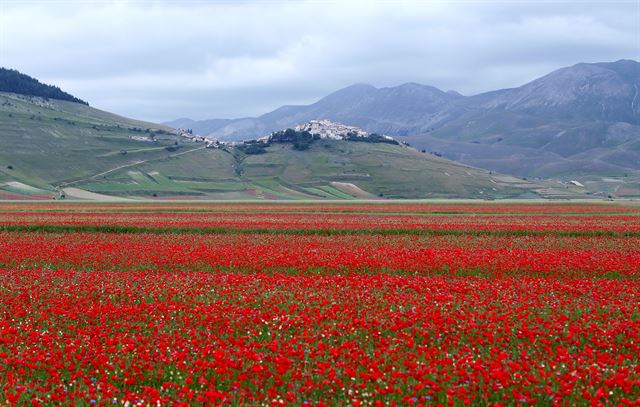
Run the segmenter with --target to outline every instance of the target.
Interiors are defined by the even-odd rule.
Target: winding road
[[[164,157],[156,158],[145,160],[141,160],[131,163],[119,166],[97,174],[92,175],[92,176],[77,180],[58,184],[56,187],[60,189],[66,187],[76,184],[94,179],[98,177],[103,176],[116,171],[126,168],[134,167],[138,165],[154,161],[164,160],[165,159],[175,157],[196,151],[206,149],[206,146],[205,146],[173,154],[168,155]]]

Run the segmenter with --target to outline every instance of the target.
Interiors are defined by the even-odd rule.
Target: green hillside
[[[69,101],[88,105],[88,103],[63,91],[58,87],[41,83],[37,79],[21,73],[19,71],[0,67],[0,92],[13,93]]]
[[[127,165],[139,160],[164,157],[170,154],[165,148],[174,145],[175,139],[168,127],[128,119],[92,108],[83,104],[16,94],[0,93],[0,138],[2,145],[0,152],[0,182],[15,181],[48,190],[66,182],[73,182],[122,165]],[[157,138],[158,142],[136,140],[151,137]]]
[[[0,198],[37,198],[66,197],[95,198],[104,195],[132,198],[272,199],[315,199],[461,197],[490,198],[552,196],[575,196],[576,191],[561,185],[526,181],[460,165],[401,145],[328,140],[315,141],[306,151],[296,151],[290,143],[272,144],[263,155],[247,155],[237,147],[211,148],[175,135],[165,126],[132,120],[95,109],[78,103],[0,92],[0,139],[3,147],[0,151]]]

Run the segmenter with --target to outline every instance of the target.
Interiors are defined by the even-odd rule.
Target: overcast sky
[[[468,95],[499,88],[518,86],[557,68],[581,62],[614,61],[622,58],[640,60],[640,0],[614,1],[374,1],[141,1],[28,1],[0,0],[0,66],[13,68],[59,87],[99,108],[132,117],[160,122],[184,116],[196,119],[241,117],[263,114],[284,104],[309,104],[339,88],[363,81],[378,87],[417,82]]]

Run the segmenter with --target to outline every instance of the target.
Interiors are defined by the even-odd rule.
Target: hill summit
[[[240,143],[239,147],[244,153],[253,155],[266,153],[266,147],[273,144],[284,143],[288,143],[292,144],[295,150],[306,150],[316,141],[322,140],[343,141],[374,143],[383,143],[399,145],[400,143],[391,137],[374,133],[370,134],[361,128],[346,125],[328,120],[312,120],[307,123],[296,125],[295,127],[284,130],[273,132],[270,135],[262,137],[256,140],[250,140]],[[226,144],[223,141],[221,145]],[[239,143],[230,143],[236,145]]]
[[[301,132],[309,132],[315,137],[322,139],[349,140],[359,137],[363,140],[369,139],[370,140],[381,138],[388,141],[395,141],[392,137],[384,135],[380,136],[375,133],[370,134],[366,131],[358,127],[350,126],[340,123],[328,120],[312,120],[307,123],[301,124],[294,127],[294,130]]]
[[[0,92],[12,93],[67,101],[89,105],[86,101],[77,98],[63,91],[58,87],[44,84],[32,77],[13,69],[0,68]]]

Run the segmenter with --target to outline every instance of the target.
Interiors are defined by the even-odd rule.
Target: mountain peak
[[[640,67],[640,62],[630,59],[622,59],[612,62],[607,62],[595,63],[598,65],[619,66],[631,66]]]
[[[358,83],[355,83],[346,87],[341,89],[342,90],[352,89],[353,90],[374,90],[377,88],[371,84],[362,82]]]
[[[423,88],[428,86],[415,82],[407,82],[397,86],[400,88]]]
[[[590,63],[582,62],[566,67],[558,69],[539,79],[562,73],[566,75],[588,76],[601,74],[605,71],[615,72],[620,75],[629,76],[640,76],[640,62],[628,59],[621,59],[613,62],[600,62]]]
[[[531,82],[503,93],[491,99],[486,106],[503,108],[509,111],[533,114],[550,119],[595,120],[615,122],[640,123],[640,114],[637,104],[637,93],[640,86],[640,63],[628,60],[621,60],[616,62],[602,63],[582,63],[556,70]]]
[[[609,63],[602,63],[594,64],[613,71],[621,75],[632,80],[640,78],[640,62],[632,60],[626,59],[622,59],[617,61]]]
[[[352,85],[342,88],[328,95],[324,99],[333,97],[337,96],[342,97],[346,95],[360,95],[375,91],[378,89],[371,84],[363,83],[357,83]]]

